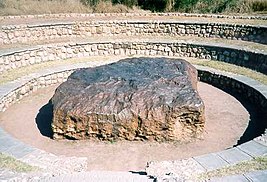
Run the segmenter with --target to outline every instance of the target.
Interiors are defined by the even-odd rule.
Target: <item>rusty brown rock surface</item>
[[[52,99],[53,109],[53,116],[52,127],[54,139],[60,139],[64,138],[73,139],[85,139],[96,138],[102,140],[117,140],[121,139],[130,140],[145,140],[168,141],[179,140],[183,141],[192,137],[196,137],[200,135],[204,126],[204,104],[197,92],[197,70],[185,60],[164,58],[129,58],[107,65],[92,68],[80,69],[71,74],[67,81],[61,84],[57,89]]]

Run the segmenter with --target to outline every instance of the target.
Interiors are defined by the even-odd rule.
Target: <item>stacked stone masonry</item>
[[[5,71],[43,62],[50,61],[93,56],[122,55],[159,56],[193,57],[203,59],[216,60],[230,63],[246,67],[267,74],[267,54],[250,51],[238,48],[223,47],[219,45],[215,45],[175,42],[154,42],[150,41],[146,42],[140,42],[105,42],[95,43],[89,42],[68,44],[70,43],[40,46],[35,47],[18,51],[14,51],[0,54],[0,73]]]
[[[249,85],[246,84],[242,82],[226,76],[213,73],[209,72],[210,71],[199,70],[198,73],[199,76],[201,81],[205,82],[223,90],[225,90],[230,93],[235,95],[237,94],[241,96],[248,101],[253,104],[254,107],[258,109],[263,113],[267,116],[266,109],[267,111],[267,98],[259,91]],[[266,128],[267,127],[267,123],[265,123]]]
[[[4,25],[0,27],[0,45],[19,43],[27,43],[31,41],[53,40],[59,38],[69,38],[95,36],[114,36],[119,35],[136,36],[140,35],[151,36],[167,35],[172,36],[196,36],[203,37],[222,38],[258,42],[266,44],[267,42],[267,26],[261,26],[245,25],[233,24],[209,23],[194,22],[163,21],[126,21],[121,20],[117,21],[96,21],[80,22],[60,23],[29,25]]]
[[[20,100],[25,96],[26,96],[39,89],[42,88],[55,84],[64,82],[73,71],[74,70],[67,70],[69,71],[65,71],[51,74],[42,76],[31,80],[25,84],[13,90],[6,95],[4,97],[0,98],[0,111],[4,111],[12,104]]]

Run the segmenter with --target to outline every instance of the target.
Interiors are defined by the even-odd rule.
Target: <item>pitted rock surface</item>
[[[197,70],[190,64],[184,60],[179,59],[159,58],[129,58],[107,65],[92,68],[80,69],[71,74],[67,81],[61,84],[57,89],[52,99],[53,109],[53,119],[52,126],[54,139],[60,139],[64,138],[75,139],[82,139],[97,138],[101,140],[116,140],[120,139],[131,140],[151,140],[162,141],[185,140],[192,137],[196,137],[200,135],[204,126],[204,104],[197,92]]]

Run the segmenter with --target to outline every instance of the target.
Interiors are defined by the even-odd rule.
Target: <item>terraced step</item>
[[[245,50],[253,52],[265,53],[266,55],[267,49],[267,45],[254,42],[245,41],[241,40],[235,40],[219,38],[215,38],[191,36],[151,36],[140,35],[138,36],[127,36],[119,35],[117,36],[98,36],[90,37],[60,38],[56,38],[52,40],[43,40],[35,41],[28,43],[16,43],[8,45],[0,45],[0,56],[8,53],[13,51],[18,53],[20,50],[31,49],[41,46],[51,45],[66,44],[70,44],[90,42],[94,43],[107,42],[180,42],[208,45],[220,46],[232,48],[236,48]]]
[[[159,21],[143,20],[116,20],[101,21],[101,20],[94,21],[74,22],[51,22],[31,24],[1,25],[0,30],[0,45],[7,45],[17,43],[29,43],[35,41],[54,40],[52,39],[63,38],[89,37],[102,36],[116,36],[120,35],[131,36],[142,36],[146,35],[159,36],[187,36],[187,35],[191,36],[210,37],[230,39],[237,39],[256,42],[267,43],[266,32],[267,28],[266,24],[263,25],[259,24],[255,25],[243,24],[234,24],[214,22],[215,23],[200,22],[169,20]]]
[[[267,74],[267,61],[266,46],[254,43],[250,43],[248,48],[244,49],[241,42],[238,45],[237,41],[229,41],[232,42],[236,42],[237,46],[220,43],[220,39],[207,39],[215,41],[204,42],[202,38],[197,41],[191,40],[189,38],[185,40],[181,39],[174,40],[174,37],[144,38],[133,39],[129,39],[121,37],[121,39],[109,38],[104,37],[94,40],[95,38],[85,39],[80,42],[77,41],[73,42],[59,43],[43,45],[39,45],[31,47],[8,49],[2,49],[0,57],[0,72],[4,72],[10,70],[26,66],[43,62],[73,58],[96,56],[119,55],[134,56],[164,56],[187,57],[193,57],[203,59],[208,59],[231,63],[234,64],[262,72],[263,74]],[[255,47],[255,50],[250,48]]]
[[[119,14],[121,13],[89,14],[77,14],[71,13],[73,14],[57,14],[35,15],[9,16],[0,17],[0,25],[4,25],[35,24],[48,23],[67,22],[90,21],[99,21],[115,20],[113,19],[120,20],[125,20],[142,21],[146,20],[155,21],[166,21],[166,20],[186,22],[197,22],[220,23],[244,24],[259,25],[267,25],[267,15],[255,16],[235,16],[227,15],[197,14],[175,13],[125,13]]]
[[[39,167],[41,171],[54,174],[56,175],[60,174],[85,171],[87,168],[87,158],[77,157],[55,156],[57,155],[52,154],[30,146],[14,138],[6,132],[0,127],[0,152],[3,153],[10,155],[21,161],[33,166]]]

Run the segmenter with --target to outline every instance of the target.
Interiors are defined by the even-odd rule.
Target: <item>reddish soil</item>
[[[233,97],[222,91],[209,85],[200,82],[198,85],[200,95],[204,101],[206,109],[206,124],[203,139],[198,139],[190,143],[178,143],[134,142],[121,141],[113,143],[88,141],[55,141],[45,136],[47,134],[42,130],[43,136],[38,128],[40,128],[45,119],[38,121],[41,112],[45,112],[49,100],[52,96],[56,87],[54,86],[42,89],[24,98],[19,102],[8,108],[4,113],[0,113],[0,126],[16,138],[26,143],[38,148],[58,155],[75,156],[82,156],[88,158],[88,170],[106,170],[129,171],[143,170],[147,162],[153,160],[175,160],[218,151],[235,145],[244,132],[248,124],[249,118],[249,114],[245,108]],[[42,108],[39,114],[40,107]]]

